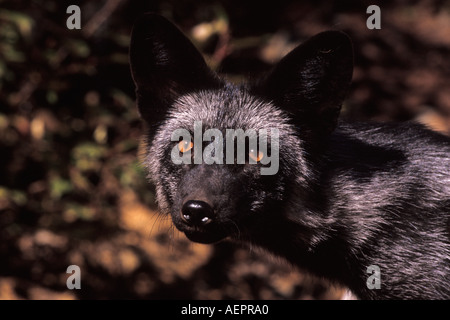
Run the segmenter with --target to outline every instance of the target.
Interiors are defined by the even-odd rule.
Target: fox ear
[[[353,68],[353,50],[351,41],[347,35],[338,31],[327,31],[313,37],[293,50],[278,63],[272,71],[256,88],[257,93],[272,101],[291,114],[295,123],[302,125],[307,130],[322,135],[329,133],[335,128],[342,103],[350,86]]]
[[[162,120],[168,107],[181,95],[194,91],[218,87],[220,83],[216,75],[206,64],[202,56],[190,41],[171,23],[161,16],[154,14],[144,14],[135,24],[131,35],[130,58],[131,72],[136,88],[137,105],[142,117],[149,123]]]

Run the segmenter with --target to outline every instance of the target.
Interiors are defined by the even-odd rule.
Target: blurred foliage
[[[0,275],[7,276],[15,275],[18,269],[24,268],[23,253],[18,253],[20,240],[42,228],[59,233],[63,230],[70,230],[66,235],[70,237],[84,230],[70,227],[79,222],[98,222],[100,234],[107,230],[119,230],[117,214],[118,198],[124,190],[133,189],[140,197],[140,201],[153,207],[153,196],[136,156],[141,129],[141,125],[134,104],[134,90],[128,66],[128,42],[133,19],[139,14],[140,8],[135,8],[129,19],[122,19],[117,12],[118,7],[124,7],[125,1],[116,1],[110,12],[103,11],[112,1],[101,1],[95,2],[81,1],[83,26],[90,22],[92,31],[89,35],[83,30],[68,30],[65,24],[68,1],[0,1],[0,141],[0,171],[0,256],[1,262]],[[21,279],[31,279],[37,275],[30,269],[22,275]],[[67,242],[66,255],[77,244]]]
[[[118,196],[111,190],[103,190],[105,171],[111,170],[114,164],[126,158],[134,158],[140,132],[140,125],[134,105],[134,94],[127,61],[128,41],[131,23],[124,27],[108,17],[108,24],[112,25],[108,31],[98,25],[99,30],[91,36],[85,36],[82,30],[66,30],[65,25],[67,1],[2,1],[0,12],[0,73],[1,101],[0,128],[2,155],[1,166],[5,172],[2,176],[2,184],[8,201],[13,200],[10,196],[20,190],[35,201],[21,201],[21,205],[38,217],[49,214],[41,203],[52,202],[52,208],[61,208],[72,201],[90,203],[103,192],[110,192],[112,197]],[[86,1],[80,4],[83,8],[83,22],[92,19],[105,3],[90,4]],[[136,176],[132,167],[128,170],[122,168],[119,179],[128,180],[123,177],[132,174],[130,180],[145,179],[144,175]],[[99,207],[92,210],[100,214],[103,209]],[[23,208],[15,208],[16,213]]]
[[[177,23],[203,52],[210,66],[235,81],[261,74],[297,44],[320,31],[337,28],[348,32],[355,41],[356,63],[352,92],[344,108],[344,116],[350,119],[407,120],[422,114],[420,119],[440,125],[437,130],[450,132],[450,62],[450,2],[425,0],[408,4],[400,0],[382,4],[382,31],[368,31],[365,27],[365,8],[374,1],[296,1],[282,0],[277,2],[181,0],[139,1],[113,0],[94,1],[42,0],[0,0],[0,262],[0,297],[55,298],[165,297],[228,298],[281,298],[330,297],[322,282],[307,282],[303,276],[293,276],[287,267],[259,260],[245,251],[235,250],[226,244],[220,244],[212,249],[189,244],[177,236],[167,219],[154,213],[154,196],[137,156],[142,128],[134,103],[134,89],[128,66],[129,37],[134,20],[145,11],[159,12]],[[82,265],[88,280],[79,293],[66,293],[64,268],[73,263]],[[82,12],[82,30],[66,29],[66,7],[78,3]],[[181,265],[175,261],[187,261]]]

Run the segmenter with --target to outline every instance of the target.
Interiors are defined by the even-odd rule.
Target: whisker
[[[159,222],[159,226],[161,224],[161,220],[164,218],[162,214],[158,212],[157,216],[156,217],[153,222],[153,223],[149,232],[149,236],[150,238],[153,233],[154,229],[154,228],[157,222]]]
[[[241,233],[241,232],[238,225],[231,219],[227,219],[226,222],[231,222],[231,226],[232,224],[237,231],[237,238],[240,239]]]

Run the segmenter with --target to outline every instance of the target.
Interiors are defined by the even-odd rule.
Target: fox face
[[[263,154],[258,133],[263,130],[277,129],[278,134],[290,136],[293,132],[284,115],[270,104],[259,101],[240,88],[229,87],[221,90],[206,91],[184,95],[174,102],[163,125],[157,129],[147,157],[147,165],[151,177],[158,177],[157,188],[158,202],[165,212],[170,213],[175,226],[186,234],[188,238],[194,241],[206,243],[214,242],[229,236],[239,237],[241,220],[253,215],[261,215],[276,203],[282,200],[285,182],[274,175],[263,175],[260,170],[271,166],[262,164],[264,158],[273,157],[288,148],[291,152],[301,152],[301,145],[296,141],[278,146],[276,152],[272,148],[275,142],[269,135],[266,142],[270,145]],[[248,134],[242,138],[243,147],[238,146],[239,137],[235,130]],[[174,153],[185,158],[183,163],[176,163],[172,157]],[[254,146],[250,148],[251,133],[255,133],[256,139]],[[173,135],[180,128],[187,132],[183,136]],[[238,151],[244,154],[240,163],[237,158]],[[215,135],[207,137],[209,130],[215,130]],[[197,154],[202,155],[196,164]],[[208,156],[212,156],[214,161],[208,161]],[[283,165],[288,162],[281,158]],[[232,152],[231,162],[228,156]]]
[[[325,32],[300,45],[278,63],[263,80],[237,85],[229,83],[210,70],[200,54],[191,43],[176,27],[160,16],[149,14],[138,20],[133,30],[130,51],[131,70],[135,82],[138,109],[148,126],[145,164],[156,187],[157,201],[162,211],[171,215],[174,225],[191,240],[208,244],[229,237],[242,240],[251,237],[253,231],[260,232],[258,224],[262,225],[279,215],[293,193],[306,196],[315,183],[314,155],[320,150],[335,126],[341,105],[349,86],[352,72],[352,46],[348,37],[340,32]],[[177,130],[185,130],[176,136]]]

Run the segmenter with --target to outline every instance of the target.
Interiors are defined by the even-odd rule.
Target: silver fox
[[[156,189],[156,197],[162,213],[171,215],[174,225],[193,241],[212,243],[226,238],[260,247],[312,273],[346,285],[361,299],[450,299],[450,139],[414,123],[390,124],[363,123],[347,124],[338,121],[339,112],[350,85],[353,67],[353,52],[351,40],[343,32],[331,31],[321,33],[300,45],[285,57],[263,79],[240,85],[227,83],[207,67],[201,55],[187,38],[172,24],[160,15],[146,14],[134,25],[130,50],[131,71],[135,82],[138,109],[148,128],[145,138],[147,142],[145,164]],[[172,142],[171,134],[180,127],[193,135],[195,121],[202,121],[203,130],[216,129],[226,136],[226,129],[258,130],[276,128],[279,134],[279,169],[275,175],[261,175],[262,159],[269,155],[256,153],[257,164],[243,163],[237,164],[200,163],[174,164],[170,155],[176,146],[181,156],[196,146],[203,151],[214,141],[195,142],[187,137]],[[381,275],[379,286],[367,286],[368,269],[376,265]],[[255,156],[249,148],[246,152],[247,159]]]

